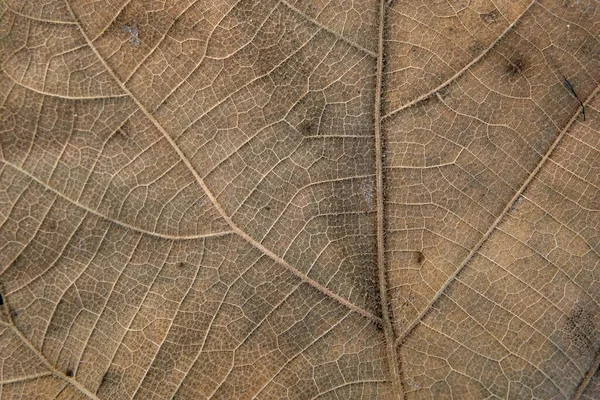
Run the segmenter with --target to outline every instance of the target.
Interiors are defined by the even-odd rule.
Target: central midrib
[[[398,359],[395,347],[395,336],[392,321],[392,317],[387,296],[387,282],[385,248],[385,213],[383,193],[384,185],[384,175],[383,155],[384,147],[381,125],[382,121],[381,111],[383,83],[383,69],[385,38],[385,28],[387,0],[380,0],[377,66],[377,78],[374,105],[374,124],[376,176],[377,210],[377,225],[376,229],[377,251],[377,266],[383,328],[386,341],[388,368],[393,387],[393,391],[396,399],[403,400],[404,396],[400,375]]]

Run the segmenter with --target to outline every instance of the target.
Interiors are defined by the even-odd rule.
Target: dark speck
[[[493,10],[485,14],[481,15],[481,18],[485,23],[490,24],[496,21],[497,17],[497,10]]]
[[[422,264],[425,259],[425,257],[423,253],[421,252],[417,252],[416,256],[416,260],[418,264]]]
[[[526,66],[525,62],[522,58],[518,58],[510,61],[506,69],[509,74],[515,76],[513,75],[517,75],[521,73],[525,70]]]

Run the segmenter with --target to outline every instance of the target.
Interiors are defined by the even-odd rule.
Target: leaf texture
[[[213,0],[5,0],[0,2],[0,393],[2,399],[513,399],[594,399],[599,397],[600,334],[600,5],[596,0],[500,1]]]

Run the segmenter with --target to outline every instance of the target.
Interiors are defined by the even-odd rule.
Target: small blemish
[[[305,122],[301,123],[298,129],[302,135],[307,136],[315,134],[317,134],[316,129],[314,125],[311,121],[303,121]]]
[[[133,25],[123,25],[121,29],[122,29],[123,32],[126,32],[130,34],[129,41],[134,45],[139,45],[141,41],[140,42],[139,35],[139,31],[136,25],[132,24]]]
[[[422,264],[425,259],[425,257],[423,253],[419,251],[420,252],[416,252],[416,260],[418,264]]]
[[[4,305],[4,300],[2,295],[0,293],[0,306],[3,305]]]
[[[526,66],[525,61],[520,58],[516,58],[518,59],[511,60],[507,66],[506,71],[511,75],[517,75],[521,73],[525,70]]]
[[[66,376],[70,378],[74,376],[74,373],[72,369],[68,369],[65,374]]]
[[[19,314],[17,310],[13,310],[11,313],[11,315],[13,318],[17,318]]]
[[[497,10],[495,9],[485,14],[483,14],[482,13],[481,18],[485,23],[490,24],[495,22],[497,18]]]
[[[373,210],[374,204],[373,182],[369,179],[365,178],[359,185],[359,189],[362,199],[362,201],[365,206],[363,212],[369,212]]]

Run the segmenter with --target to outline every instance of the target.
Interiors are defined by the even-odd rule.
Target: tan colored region
[[[541,1],[307,0],[174,1],[110,0],[0,0],[0,399],[597,399],[600,392],[600,57],[600,6],[596,0]]]

